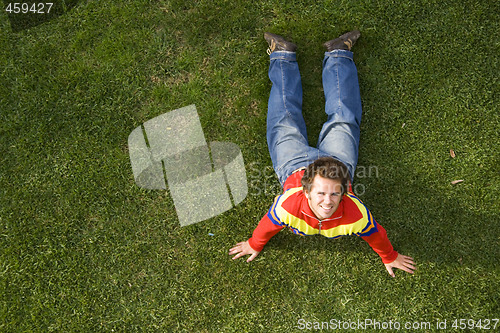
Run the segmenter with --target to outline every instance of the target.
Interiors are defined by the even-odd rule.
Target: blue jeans
[[[270,55],[270,65],[268,74],[272,84],[268,105],[267,124],[267,141],[274,169],[282,186],[288,177],[298,168],[305,167],[320,157],[330,156],[340,161],[346,165],[352,182],[357,163],[360,134],[360,127],[362,111],[357,72],[352,52],[344,50],[335,50],[324,54],[322,78],[325,98],[325,110],[327,117],[319,136],[317,148],[309,146],[307,136],[306,127],[302,113],[302,90],[300,74],[296,58],[296,53],[280,51],[274,52]]]

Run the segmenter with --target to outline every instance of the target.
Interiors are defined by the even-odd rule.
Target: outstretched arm
[[[377,224],[378,231],[369,236],[362,236],[363,239],[366,240],[373,249],[376,252],[380,255],[385,266],[389,274],[393,277],[395,277],[393,270],[393,268],[397,268],[405,271],[409,273],[413,274],[415,268],[413,258],[397,253],[393,248],[387,236],[385,229],[379,224]]]
[[[230,255],[236,254],[232,259],[236,259],[242,256],[247,255],[252,255],[247,259],[247,263],[253,260],[262,250],[264,246],[276,233],[280,231],[284,227],[272,223],[266,214],[261,220],[258,225],[255,229],[251,238],[247,241],[238,243],[234,247],[229,250]]]
[[[391,263],[397,259],[398,253],[394,249],[387,236],[386,230],[381,225],[377,223],[377,231],[373,232],[368,236],[361,236],[362,240],[363,238],[381,258],[384,264],[388,264]]]

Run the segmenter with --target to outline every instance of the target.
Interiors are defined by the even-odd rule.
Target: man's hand
[[[246,262],[250,262],[251,261],[256,257],[257,257],[260,252],[258,251],[253,250],[247,241],[243,242],[241,242],[237,244],[232,248],[228,251],[230,255],[237,254],[232,258],[233,260],[245,255],[251,254],[251,255],[246,261]]]
[[[397,258],[392,262],[388,264],[384,264],[389,274],[393,277],[395,277],[395,275],[393,271],[393,268],[397,268],[405,271],[409,273],[413,274],[413,270],[415,269],[414,265],[413,258],[399,254],[398,254]]]

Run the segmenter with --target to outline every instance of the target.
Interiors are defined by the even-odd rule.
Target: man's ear
[[[310,194],[303,186],[303,190],[305,197],[306,195],[306,198],[310,200]]]

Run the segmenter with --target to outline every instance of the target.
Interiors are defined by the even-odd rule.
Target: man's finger
[[[403,262],[396,266],[395,266],[396,268],[405,269],[403,268],[415,269],[414,262],[411,260],[404,260]],[[408,256],[407,258],[409,258]]]
[[[241,243],[236,244],[234,247],[229,250],[229,254],[235,253],[236,252],[241,251],[241,244],[243,243],[239,242]]]
[[[404,256],[403,257],[404,260],[403,260],[405,263],[414,264],[414,262],[412,257]]]
[[[237,254],[232,258],[233,260],[238,258],[244,255],[242,252],[241,252]]]
[[[247,260],[247,262],[249,262],[253,260],[258,254],[259,253],[253,253]]]
[[[405,265],[406,267],[411,269],[414,270],[417,268],[411,264],[407,263]]]
[[[231,248],[229,251],[229,254],[233,254],[239,252],[237,247],[233,247],[235,248]]]
[[[403,266],[399,268],[409,273],[413,274],[413,270],[408,267],[404,266]]]
[[[390,266],[386,266],[386,268],[389,274],[393,277],[395,277],[395,273],[394,275],[392,268]]]

